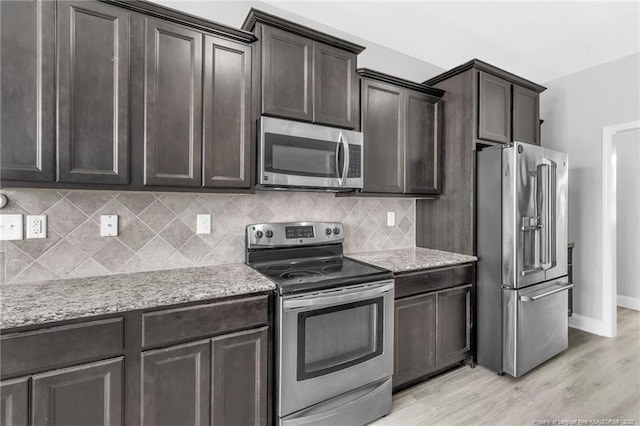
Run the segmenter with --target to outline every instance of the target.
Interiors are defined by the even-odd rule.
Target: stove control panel
[[[344,238],[342,223],[334,222],[288,222],[284,223],[274,223],[254,224],[246,226],[246,240],[248,248],[259,247],[273,247],[296,246],[313,245],[342,242]]]

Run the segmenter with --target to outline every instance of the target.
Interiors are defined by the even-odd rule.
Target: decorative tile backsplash
[[[44,214],[48,216],[48,238],[1,242],[0,250],[0,283],[20,283],[59,278],[78,277],[239,262],[244,262],[244,234],[246,225],[259,222],[312,221],[338,221],[344,224],[346,253],[415,246],[415,200],[386,198],[339,198],[330,193],[265,191],[250,195],[191,194],[169,193],[117,193],[97,191],[65,191],[20,189],[3,191],[11,201],[0,213]],[[119,237],[99,237],[99,226],[101,214],[119,214]],[[196,235],[196,214],[210,213],[212,217],[212,234]],[[387,211],[395,211],[396,226],[386,227]]]

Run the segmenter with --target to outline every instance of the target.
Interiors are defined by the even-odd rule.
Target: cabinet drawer
[[[143,348],[156,347],[176,342],[192,340],[199,338],[262,325],[267,323],[268,307],[268,295],[240,299],[153,312],[143,314]]]
[[[473,265],[464,265],[462,266],[455,266],[429,271],[416,272],[398,275],[395,279],[395,299],[436,290],[472,283],[474,278]]]
[[[123,318],[118,318],[87,322],[22,333],[16,333],[2,336],[0,352],[1,356],[1,376],[3,377],[59,367],[121,354],[123,350]]]

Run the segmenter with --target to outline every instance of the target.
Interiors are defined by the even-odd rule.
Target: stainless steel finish
[[[340,132],[338,139],[343,148],[344,156],[345,158],[343,164],[343,168],[341,177],[340,182],[340,186],[343,187],[347,184],[346,183],[350,159],[349,154],[349,145],[347,141],[342,132]]]
[[[389,413],[392,407],[392,383],[391,378],[386,378],[338,396],[309,408],[280,419],[279,426],[301,426],[305,425],[322,426],[349,425],[359,425],[366,424]],[[349,409],[345,410],[346,405]]]
[[[245,234],[247,239],[246,244],[247,249],[264,248],[270,247],[273,248],[309,245],[316,245],[334,243],[341,243],[344,239],[344,229],[342,223],[336,222],[284,222],[280,223],[267,223],[247,225]],[[314,228],[314,238],[308,238],[286,239],[285,227],[297,227],[310,226]],[[340,231],[339,234],[326,234],[324,230],[328,228],[332,229],[337,227]],[[267,231],[271,231],[274,235],[270,238],[266,237]]]
[[[508,146],[484,149],[476,155],[477,234],[476,238],[479,261],[477,265],[477,363],[489,368],[515,376],[523,374],[566,348],[567,344],[567,290],[572,286],[567,284],[567,202],[568,162],[566,154],[528,144],[516,142]]]
[[[356,286],[329,290],[302,297],[280,297],[277,309],[278,331],[277,363],[278,413],[281,418],[301,410],[352,390],[391,377],[393,370],[393,304],[394,298],[393,279],[370,284],[363,292],[362,286]],[[308,312],[319,309],[327,297],[342,296],[348,296],[348,303],[370,300],[379,297],[383,297],[383,341],[382,354],[368,360],[337,371],[304,380],[297,380],[298,336],[298,316],[303,312]],[[302,301],[305,306],[295,305]],[[296,309],[291,309],[292,303]]]
[[[286,312],[308,307],[316,307],[316,308],[341,304],[354,301],[375,297],[388,292],[393,291],[393,282],[382,286],[378,283],[354,286],[336,291],[313,293],[295,297],[288,299],[283,302],[283,308]]]
[[[263,189],[290,187],[312,188],[333,190],[358,189],[363,189],[363,162],[364,156],[362,151],[360,157],[360,167],[361,173],[359,177],[346,177],[349,169],[349,145],[363,147],[363,134],[360,132],[336,128],[269,117],[261,117],[259,133],[258,184]],[[341,176],[332,177],[314,176],[304,176],[282,173],[270,172],[265,170],[265,133],[281,134],[300,138],[301,146],[310,143],[304,139],[312,139],[336,142],[336,163],[338,150],[341,145],[345,153],[345,159]]]
[[[540,299],[568,289],[573,288],[574,285],[569,283],[562,283],[551,289],[535,295],[521,295],[519,300],[523,302],[532,302]]]
[[[503,310],[504,314],[503,345],[504,358],[502,371],[514,377],[519,377],[545,361],[566,349],[568,345],[568,321],[567,310],[568,296],[566,282],[561,280],[557,282],[544,283],[520,290],[503,289]],[[521,300],[534,297],[538,293],[547,293],[551,287],[555,290],[559,284],[562,288],[545,297],[532,301]]]
[[[567,202],[568,160],[565,154],[534,145],[518,142],[514,142],[512,146],[502,149],[502,164],[495,165],[502,169],[502,197],[500,204],[502,208],[502,250],[503,256],[502,285],[512,288],[520,288],[540,282],[560,277],[567,274],[566,233],[557,233],[558,229],[566,230]]]

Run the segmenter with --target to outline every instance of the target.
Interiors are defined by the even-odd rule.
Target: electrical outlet
[[[395,226],[395,212],[387,212],[387,226],[392,227],[390,226]]]
[[[26,215],[26,239],[37,239],[46,238],[47,234],[47,215]]]
[[[198,214],[197,217],[197,231],[196,229],[197,234],[211,234],[212,230],[211,223],[211,215],[209,214]]]
[[[118,215],[101,215],[100,236],[118,236]]]
[[[23,240],[23,214],[4,214],[0,216],[0,240]]]

